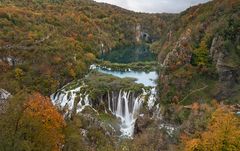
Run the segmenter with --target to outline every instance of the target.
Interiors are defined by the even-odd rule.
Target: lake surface
[[[147,72],[141,71],[117,71],[104,69],[100,67],[96,67],[96,70],[103,73],[108,74],[110,74],[117,77],[122,78],[131,77],[129,78],[134,78],[136,79],[136,83],[141,83],[145,85],[146,86],[150,86],[155,87],[156,85],[155,79],[156,80],[158,76],[158,75],[156,71]]]

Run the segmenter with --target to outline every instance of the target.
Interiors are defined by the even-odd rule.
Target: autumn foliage
[[[201,133],[199,137],[191,139],[186,140],[184,150],[187,151],[238,151],[240,147],[240,118],[234,115],[234,113],[233,113],[228,110],[224,108],[218,108],[212,115],[211,121],[210,122],[207,127],[207,129],[205,132]]]
[[[25,139],[31,143],[31,146],[39,146],[40,149],[44,146],[52,151],[56,151],[61,150],[64,140],[64,136],[62,132],[63,128],[65,125],[63,117],[57,112],[55,108],[50,101],[49,98],[43,96],[38,93],[36,93],[29,97],[29,101],[24,105],[25,109],[22,117],[20,121],[20,127],[23,128],[22,131],[25,136]]]

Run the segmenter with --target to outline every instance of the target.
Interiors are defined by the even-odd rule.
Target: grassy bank
[[[125,64],[119,63],[112,63],[108,61],[103,61],[99,60],[98,59],[97,64],[100,66],[104,68],[109,68],[113,70],[122,71],[127,71],[131,70],[138,71],[151,71],[156,70],[157,64],[157,62],[156,61],[144,62],[137,62]]]

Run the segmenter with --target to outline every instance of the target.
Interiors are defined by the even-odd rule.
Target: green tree
[[[200,44],[199,48],[198,48],[193,52],[192,63],[193,65],[200,66],[208,66],[210,62],[210,59],[207,45],[205,41],[203,39]]]
[[[15,96],[9,100],[8,99],[9,104],[8,102],[6,109],[6,112],[2,114],[0,114],[0,150],[4,151],[8,151],[15,150],[17,149],[15,145],[15,139],[17,131],[17,128],[19,124],[19,122],[22,116],[23,110],[23,106],[26,101],[27,94],[22,92],[18,92],[20,93],[15,94]]]
[[[66,138],[65,137],[65,142],[64,146],[63,151],[84,151],[89,150],[85,143],[84,142],[82,135],[80,131],[80,127],[82,126],[81,119],[77,117],[74,117],[73,120],[69,120],[67,123],[67,125],[64,131]]]

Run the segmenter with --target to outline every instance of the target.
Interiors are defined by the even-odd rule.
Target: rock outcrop
[[[225,51],[223,43],[224,43],[224,41],[223,37],[219,36],[218,36],[214,38],[210,49],[210,54],[217,71],[219,77],[219,81],[220,85],[219,89],[215,97],[216,97],[217,100],[221,100],[225,99],[229,97],[233,94],[236,93],[233,88],[237,85],[235,84],[239,84],[240,80],[239,78],[240,76],[240,67],[235,65],[229,64],[227,60],[228,58],[229,60],[229,53]]]
[[[146,115],[142,115],[144,116],[139,116],[136,121],[135,124],[134,134],[138,134],[141,133],[154,122],[154,120]]]
[[[137,24],[137,26],[135,28],[136,37],[135,38],[137,43],[140,43],[141,41],[152,42],[152,39],[149,33],[142,31],[142,28],[140,24]]]
[[[4,89],[0,89],[0,114],[5,112],[7,101],[7,99],[11,97],[11,94],[5,90]]]
[[[163,67],[165,68],[169,68],[171,69],[180,67],[186,64],[189,64],[191,60],[191,50],[188,44],[191,39],[190,34],[191,36],[191,31],[192,30],[188,29],[185,34],[184,33],[176,44],[173,50],[169,52],[163,62]]]
[[[181,68],[190,64],[191,59],[192,55],[191,48],[188,43],[191,39],[191,31],[189,28],[179,39],[176,43],[172,51],[169,52],[166,56],[162,64],[162,68],[160,76],[160,84],[161,88],[160,92],[161,94],[161,98],[167,97],[171,90],[171,83],[173,83],[176,88],[176,89],[183,90],[186,84],[187,80],[184,79],[184,77],[174,77],[173,72],[174,72]],[[181,97],[177,95],[179,94],[176,94],[170,98],[169,97],[167,101],[178,101],[178,98]]]

